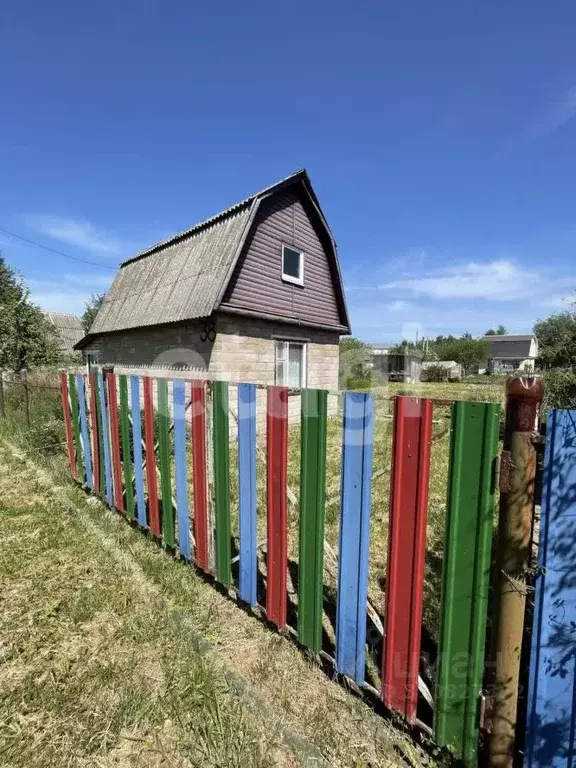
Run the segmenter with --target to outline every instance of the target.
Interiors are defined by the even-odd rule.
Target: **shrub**
[[[367,344],[353,337],[345,337],[340,340],[339,355],[339,387],[342,389],[351,388],[348,382],[357,379],[367,379],[370,375],[370,367],[372,351],[371,347]]]
[[[422,370],[422,374],[421,375],[422,381],[433,382],[437,383],[440,382],[448,382],[449,370],[444,366],[437,364],[428,366]]]
[[[544,403],[545,408],[555,408],[572,409],[576,408],[576,371],[572,369],[556,369],[544,373],[543,378],[545,390]]]
[[[372,388],[372,381],[370,377],[349,377],[344,383],[344,390],[368,390]]]

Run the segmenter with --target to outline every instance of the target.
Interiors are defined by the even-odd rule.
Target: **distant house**
[[[538,343],[536,337],[531,335],[492,335],[486,336],[482,339],[490,345],[489,357],[486,363],[486,370],[491,373],[506,373],[518,370],[528,372],[534,370],[536,359],[538,355]]]
[[[47,311],[43,313],[49,324],[53,326],[56,332],[58,338],[61,353],[66,356],[76,356],[79,354],[75,351],[75,347],[80,341],[84,335],[81,319],[76,315],[67,313],[59,313]]]
[[[310,387],[338,389],[339,335],[351,333],[336,245],[306,171],[302,170],[183,232],[145,250],[122,264],[88,333],[76,346],[90,362],[146,368],[184,366],[201,377],[281,385],[293,388]]]
[[[396,345],[392,343],[373,343],[369,345],[372,349],[372,356],[380,356],[387,355],[391,352],[389,351]]]

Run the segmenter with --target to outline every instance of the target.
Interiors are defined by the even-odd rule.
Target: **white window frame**
[[[282,243],[282,280],[296,285],[303,286],[304,284],[304,253],[300,248],[286,243]],[[284,253],[286,248],[298,253],[299,255],[299,278],[297,278],[284,272]]]
[[[302,348],[301,382],[299,387],[288,387],[291,389],[305,389],[307,386],[307,376],[308,368],[307,361],[308,345],[307,340],[281,337],[274,337],[274,382],[276,386],[289,386],[288,382],[289,370],[289,349],[291,344]],[[278,365],[278,347],[281,343],[284,347],[285,354],[284,371],[285,381],[279,382],[277,377]]]

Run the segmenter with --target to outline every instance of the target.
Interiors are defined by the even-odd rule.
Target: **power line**
[[[88,265],[109,269],[116,271],[117,267],[95,262],[68,254],[44,245],[15,233],[5,228],[0,226],[0,231],[8,235],[47,251]]]

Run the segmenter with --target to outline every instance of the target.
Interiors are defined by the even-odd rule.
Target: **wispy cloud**
[[[496,260],[483,263],[472,262],[462,265],[450,267],[420,276],[407,277],[378,286],[382,290],[396,290],[412,295],[426,296],[435,299],[482,299],[490,301],[512,301],[532,296],[539,291],[539,273],[522,268],[511,260]]]
[[[528,135],[536,137],[548,134],[562,127],[572,120],[576,115],[576,86],[574,86],[562,93],[560,97],[547,105],[538,119],[527,127],[526,132]]]
[[[409,302],[402,300],[396,300],[386,304],[386,310],[393,312],[405,312],[413,309],[413,305]]]
[[[26,225],[32,229],[58,241],[89,251],[115,255],[119,254],[123,249],[123,245],[119,239],[111,236],[106,232],[84,219],[54,216],[50,215],[30,215],[25,216]]]
[[[53,279],[33,278],[27,280],[31,295],[31,300],[45,310],[68,312],[80,314],[84,311],[86,304],[91,298],[92,294],[103,292],[108,288],[112,277],[102,277],[102,274],[88,273],[70,273],[63,275],[61,280]]]

